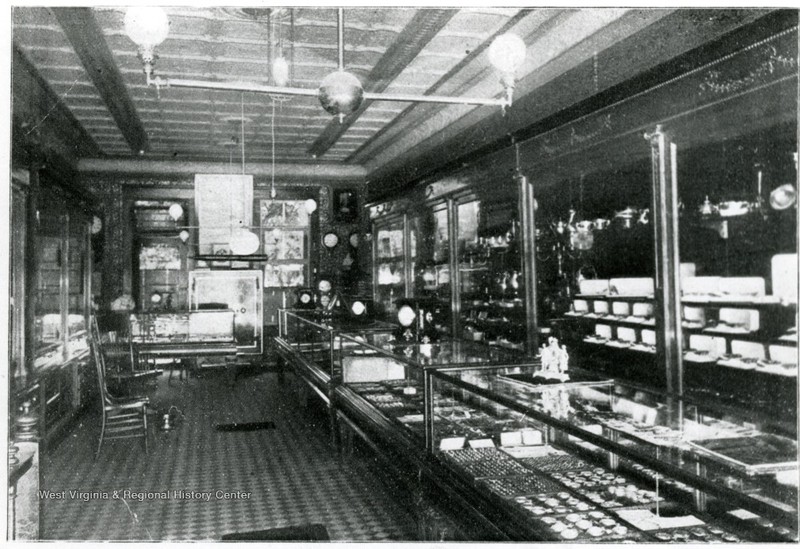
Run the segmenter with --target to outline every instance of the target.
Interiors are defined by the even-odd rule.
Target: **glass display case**
[[[483,368],[489,365],[531,364],[523,355],[499,348],[455,338],[444,338],[434,343],[409,342],[389,334],[355,336],[342,333],[335,356],[342,374],[341,397],[348,402],[355,395],[364,400],[386,421],[416,441],[420,449],[431,445],[431,431],[430,413],[426,412],[424,398],[429,390],[427,372],[435,370],[448,370],[456,368]]]
[[[15,384],[11,409],[17,411],[26,402],[30,403],[30,408],[39,418],[40,435],[44,441],[73,417],[76,410],[86,402],[85,395],[91,394],[93,383],[87,332],[88,315],[90,311],[91,257],[89,225],[85,207],[64,195],[60,190],[48,186],[37,188],[37,217],[37,221],[27,235],[31,240],[33,275],[25,279],[33,283],[25,289],[27,299],[23,301],[31,314],[30,340],[26,342],[26,376]]]
[[[346,333],[362,340],[379,343],[392,338],[397,326],[389,323],[375,320],[367,321],[359,321],[338,317],[334,318],[320,310],[299,310],[279,309],[279,335],[276,340],[278,351],[283,357],[285,361],[303,370],[302,374],[319,387],[342,381],[342,363],[337,355],[358,344],[342,338],[342,334]]]
[[[526,290],[523,278],[523,257],[516,201],[518,197],[513,180],[504,181],[503,192],[492,192],[493,180],[467,185],[444,186],[441,195],[435,190],[387,205],[374,206],[370,212],[374,221],[375,249],[374,273],[376,301],[385,303],[384,312],[391,317],[399,298],[406,297],[425,301],[426,310],[436,311],[435,326],[440,336],[455,337],[516,351],[534,353],[527,332],[531,329],[533,313],[526,304]],[[396,250],[401,250],[404,238],[408,244],[408,260],[403,265],[402,257],[391,255],[391,231],[395,231]],[[408,281],[404,286],[402,277],[408,275]]]
[[[407,296],[406,285],[407,278],[406,273],[407,266],[406,261],[406,242],[405,215],[389,219],[376,226],[373,237],[373,261],[374,275],[373,285],[375,289],[375,303],[387,316],[391,316],[396,310],[396,300]]]
[[[37,272],[34,305],[34,371],[60,366],[69,360],[87,356],[89,351],[86,326],[89,307],[89,233],[87,223],[78,216],[53,212],[43,208],[40,212],[39,234],[37,240]]]
[[[130,315],[130,335],[135,343],[183,342],[234,342],[234,312],[230,310],[210,310],[208,311],[194,311],[179,313],[139,313]]]
[[[447,202],[422,207],[418,212],[409,215],[409,228],[410,260],[413,277],[409,296],[430,302],[434,300],[438,305],[430,307],[450,311],[451,293],[450,242],[449,215]],[[437,319],[436,329],[442,334],[450,334],[452,330],[452,319],[448,313]]]
[[[458,217],[458,249],[460,324],[460,333],[463,338],[474,341],[482,341],[491,345],[519,351],[525,350],[526,312],[524,302],[525,287],[522,278],[522,259],[517,239],[519,227],[514,206],[510,204],[482,201],[469,197],[459,202],[457,207]]]
[[[584,381],[554,385],[532,384],[528,366],[431,372],[432,451],[458,475],[466,476],[486,498],[500,502],[511,512],[526,515],[532,529],[545,539],[619,541],[797,541],[797,439],[789,417],[782,425],[746,412],[736,413],[705,402],[694,402],[628,384],[611,381]]]
[[[773,60],[797,58],[797,13],[776,13],[774,24],[757,31],[747,42],[729,46],[705,64],[662,85],[619,102],[533,140],[525,149],[543,160],[538,168],[540,215],[563,203],[564,188],[573,205],[567,216],[542,228],[539,250],[540,289],[550,287],[543,310],[550,311],[560,338],[568,341],[586,357],[583,365],[617,376],[658,385],[677,393],[693,390],[740,407],[757,407],[778,415],[797,407],[797,171],[797,77],[795,64],[779,62],[773,70],[763,71]],[[552,288],[565,271],[570,280],[569,291],[556,292]],[[594,126],[601,135],[584,140],[574,138]],[[548,193],[549,180],[564,182]],[[613,206],[610,215],[597,209],[602,205]],[[759,75],[744,80],[742,74]]]

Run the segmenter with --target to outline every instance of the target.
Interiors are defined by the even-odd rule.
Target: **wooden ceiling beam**
[[[18,46],[14,43],[12,65],[12,114],[15,121],[12,143],[13,148],[28,146],[55,151],[64,157],[72,161],[80,157],[102,157],[103,153],[93,138],[67,107]]]
[[[381,94],[391,83],[417,56],[422,50],[442,29],[458,11],[454,9],[420,9],[400,33],[376,64],[368,76],[364,85],[365,92]],[[309,148],[307,152],[315,158],[324,155],[368,108],[372,101],[363,101],[360,107],[348,116],[340,123],[336,117],[332,119],[323,131]]]
[[[461,61],[454,66],[425,91],[425,95],[437,93],[441,88],[487,49],[495,38],[509,31],[516,26],[519,22],[534,10],[526,8],[520,10],[499,29],[475,48]],[[416,108],[418,104],[411,104],[378,131],[365,141],[353,152],[347,157],[346,162],[359,162],[358,155],[377,141],[391,128],[412,113]]]
[[[90,8],[51,8],[52,13],[58,21],[102,99],[131,149],[134,153],[147,152],[149,148],[148,137],[140,118],[102,31]]]

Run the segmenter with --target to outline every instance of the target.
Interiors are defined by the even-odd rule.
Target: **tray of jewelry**
[[[683,544],[704,543],[737,543],[745,541],[739,535],[715,526],[705,525],[688,528],[677,528],[660,530],[650,534],[659,542],[662,543],[679,543]]]
[[[534,516],[555,515],[564,515],[572,513],[594,511],[599,510],[596,506],[581,500],[566,492],[560,492],[556,494],[540,494],[525,496],[515,496],[514,501],[525,509]]]
[[[687,441],[688,445],[706,455],[743,471],[748,474],[764,474],[797,469],[797,443],[790,439],[769,434],[760,434],[755,436],[721,438],[704,440]]]
[[[657,502],[664,501],[664,498],[658,495],[655,491],[639,487],[634,484],[629,483],[625,485],[616,484],[607,486],[604,490],[596,490],[587,492],[583,494],[585,498],[600,507],[606,509],[644,506],[649,507]]]
[[[493,492],[503,497],[510,498],[523,495],[530,495],[546,493],[555,493],[564,490],[559,484],[543,476],[528,472],[523,476],[518,476],[495,478],[486,478],[478,481]]]
[[[587,469],[592,466],[582,459],[578,457],[567,454],[554,453],[548,455],[524,458],[520,459],[521,463],[529,468],[547,473],[560,472],[575,470]]]
[[[579,491],[582,493],[591,490],[605,489],[609,486],[623,486],[629,483],[626,478],[604,468],[598,467],[590,470],[589,469],[560,472],[554,472],[550,474],[551,477],[561,482],[568,487]]]
[[[587,540],[620,541],[624,540],[647,541],[645,536],[620,520],[600,511],[591,511],[580,513],[572,513],[559,517],[546,516],[534,519],[552,534],[562,540]]]

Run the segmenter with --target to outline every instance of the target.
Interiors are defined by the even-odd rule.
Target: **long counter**
[[[435,492],[431,500],[448,502],[442,506],[461,532],[452,539],[642,542],[787,541],[797,540],[797,445],[791,429],[775,430],[775,421],[760,423],[757,417],[649,389],[573,371],[568,382],[554,383],[537,376],[541,365],[521,354],[477,343],[446,339],[426,344],[396,341],[390,325],[350,332],[332,322],[323,323],[309,314],[285,311],[293,320],[283,324],[276,342],[282,358],[305,382],[316,387],[330,410],[333,439],[339,445],[342,432],[356,433],[415,494]]]

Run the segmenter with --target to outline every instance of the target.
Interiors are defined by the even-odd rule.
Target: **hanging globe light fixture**
[[[239,228],[234,231],[231,239],[229,243],[231,251],[234,255],[250,255],[256,252],[260,246],[260,242],[257,235],[244,228]]]
[[[350,73],[343,71],[334,71],[326,76],[320,84],[318,97],[324,110],[333,115],[348,115],[358,109],[363,100],[364,91],[359,79]]]

